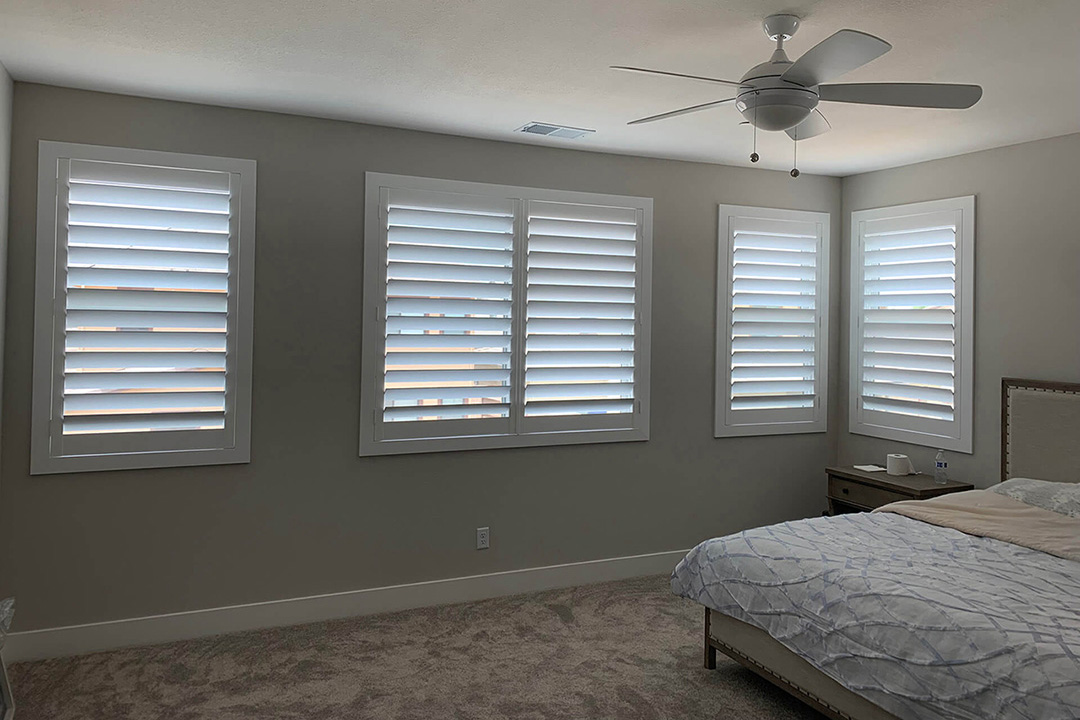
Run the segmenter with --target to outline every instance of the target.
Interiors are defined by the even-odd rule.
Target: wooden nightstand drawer
[[[828,480],[828,496],[846,503],[872,509],[893,502],[912,498],[907,496],[847,480],[839,477],[831,476]]]

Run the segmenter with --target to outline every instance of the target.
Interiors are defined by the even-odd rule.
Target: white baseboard
[[[672,551],[532,568],[297,598],[63,627],[11,633],[4,648],[4,658],[8,663],[83,654],[129,646],[148,645],[262,628],[292,625],[497,597],[669,572],[688,551]]]

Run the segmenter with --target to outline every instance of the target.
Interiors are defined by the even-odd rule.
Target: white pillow
[[[1080,483],[1068,483],[1026,478],[1013,478],[991,488],[993,491],[1033,506],[1080,519]]]

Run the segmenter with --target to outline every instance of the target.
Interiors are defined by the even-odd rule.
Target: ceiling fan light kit
[[[700,104],[631,121],[631,125],[647,123],[732,104],[756,130],[787,133],[795,143],[827,132],[832,127],[818,108],[819,101],[924,108],[967,109],[981,99],[982,89],[976,85],[903,83],[824,84],[876,59],[891,49],[891,44],[870,34],[848,29],[840,30],[816,45],[792,63],[783,46],[798,30],[801,19],[788,13],[768,16],[763,23],[763,30],[769,39],[777,43],[770,59],[753,67],[737,81],[625,66],[612,66],[613,69],[702,81],[736,88],[734,97]],[[755,137],[755,148],[750,157],[751,162],[759,161]],[[793,167],[791,177],[798,177],[799,171]]]

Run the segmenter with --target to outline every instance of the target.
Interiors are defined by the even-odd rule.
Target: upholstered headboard
[[[1080,383],[1053,382],[1010,378],[1002,378],[1002,402],[1001,481],[1016,477],[1024,477],[1075,483],[1080,482]]]

